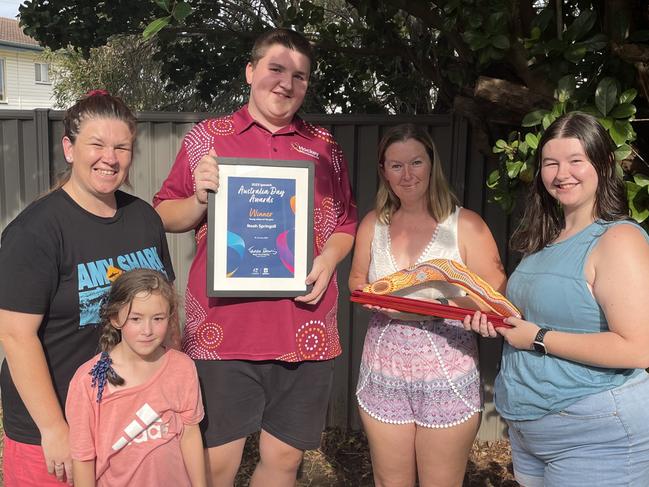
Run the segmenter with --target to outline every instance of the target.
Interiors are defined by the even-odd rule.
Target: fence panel
[[[507,267],[510,271],[516,261],[506,251],[506,241],[511,222],[497,209],[487,203],[484,183],[486,172],[484,160],[472,142],[472,132],[466,120],[448,114],[419,116],[347,115],[306,115],[304,119],[329,129],[341,146],[348,161],[351,181],[361,217],[372,209],[377,186],[376,157],[378,142],[386,128],[397,123],[410,122],[426,125],[436,141],[445,173],[456,193],[465,206],[481,214],[492,229]],[[63,133],[62,112],[43,110],[29,111],[0,111],[0,230],[4,228],[28,203],[48,188],[65,164],[60,142]],[[130,178],[132,187],[125,189],[150,202],[171,168],[184,135],[195,123],[209,116],[201,113],[140,113],[138,119],[138,135]],[[354,395],[361,352],[369,314],[363,307],[350,305],[347,283],[351,260],[348,256],[338,268],[338,282],[340,293],[338,313],[343,355],[336,360],[333,389],[327,422],[329,426],[361,428]],[[479,435],[484,441],[503,437],[504,426],[493,407],[493,383],[500,354],[499,341],[482,339],[480,348],[482,370],[486,391],[486,409]],[[177,279],[177,289],[183,293],[194,250],[194,241],[192,232],[182,234],[169,234],[168,238]]]

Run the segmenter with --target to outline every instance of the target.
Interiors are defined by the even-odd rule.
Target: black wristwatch
[[[533,342],[533,349],[537,352],[543,354],[547,354],[547,350],[544,342],[544,338],[546,334],[551,329],[545,328],[540,328]]]

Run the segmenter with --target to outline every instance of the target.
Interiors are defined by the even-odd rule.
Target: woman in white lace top
[[[476,336],[464,330],[462,322],[393,312],[374,308],[365,340],[357,391],[360,413],[369,440],[376,486],[413,486],[418,476],[420,485],[461,486],[470,449],[480,424],[482,401]],[[349,286],[357,290],[376,279],[433,258],[446,258],[461,262],[500,291],[504,290],[506,279],[495,242],[490,231],[478,214],[459,206],[444,177],[435,146],[425,127],[403,124],[386,131],[379,147],[379,185],[375,209],[364,218],[358,230]],[[436,283],[410,289],[400,295],[478,309],[477,305],[452,284]]]

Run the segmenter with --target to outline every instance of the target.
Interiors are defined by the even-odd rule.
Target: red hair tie
[[[107,90],[101,89],[94,89],[96,90],[92,90],[87,93],[86,92],[86,97],[99,96],[109,96],[110,94]]]

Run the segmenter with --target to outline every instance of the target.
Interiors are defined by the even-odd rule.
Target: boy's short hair
[[[290,29],[282,28],[277,28],[264,33],[257,38],[253,46],[251,53],[251,63],[254,67],[258,61],[264,56],[268,48],[275,44],[279,44],[296,51],[308,57],[312,67],[314,63],[314,54],[313,49],[310,43],[302,34]]]

